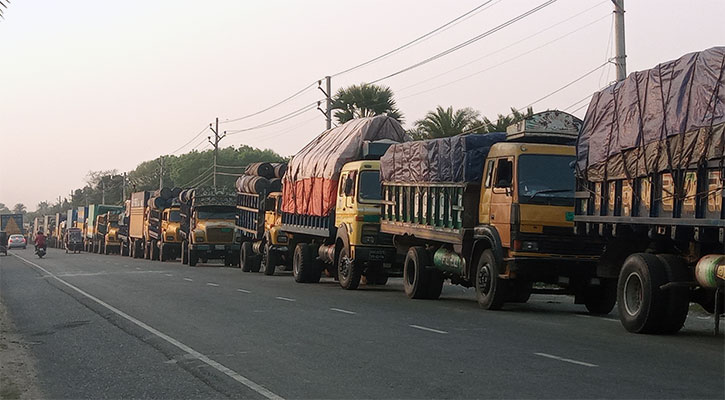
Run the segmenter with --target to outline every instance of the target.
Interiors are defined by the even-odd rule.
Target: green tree
[[[18,203],[14,205],[12,211],[13,213],[22,214],[20,213],[24,214],[27,213],[27,208],[24,204],[20,203]]]
[[[466,132],[480,125],[479,117],[481,113],[469,107],[454,111],[452,107],[445,108],[438,106],[435,111],[429,111],[423,119],[414,122],[415,129],[407,131],[416,140],[454,136]]]
[[[516,109],[512,107],[511,110],[512,111],[509,115],[505,115],[499,114],[496,121],[494,122],[485,117],[483,119],[483,124],[486,132],[505,132],[508,126],[527,118],[534,114],[532,107],[527,108],[526,112],[522,113]]]
[[[0,203],[0,214],[4,214],[12,212],[11,211],[4,203]]]
[[[354,118],[369,117],[380,115],[387,115],[402,123],[403,116],[396,105],[393,92],[389,87],[378,85],[362,83],[362,84],[339,89],[332,99],[332,109],[335,110],[334,115],[338,123],[344,123]]]

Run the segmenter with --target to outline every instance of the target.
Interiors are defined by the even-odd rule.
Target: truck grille
[[[207,243],[233,243],[233,233],[234,233],[232,228],[208,228],[207,231]],[[221,230],[229,230],[228,232],[224,232]]]

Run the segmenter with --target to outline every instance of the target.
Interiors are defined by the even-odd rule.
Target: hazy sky
[[[184,1],[14,0],[0,23],[0,202],[10,206],[21,201],[32,211],[40,200],[54,200],[83,185],[88,170],[131,170],[139,163],[175,151],[217,116],[222,120],[245,116],[275,103],[312,82],[378,56],[432,30],[484,2],[480,0],[432,1],[393,0],[383,1],[246,1],[236,0]],[[610,0],[560,0],[546,8],[449,55],[381,82],[394,90],[407,127],[436,106],[473,107],[491,118],[535,101],[603,64],[613,54],[611,4]],[[725,44],[725,0],[626,0],[626,37],[628,72],[645,69],[690,52]],[[352,84],[372,81],[411,65],[487,31],[544,2],[540,0],[494,0],[484,8],[417,45],[365,67],[333,78],[333,90]],[[324,129],[324,117],[313,109],[279,124],[226,137],[222,146],[246,144],[291,155]],[[586,103],[581,100],[614,79],[614,68],[604,67],[558,93],[534,105],[535,110],[559,108],[573,111]],[[289,102],[257,116],[221,126],[227,130],[249,128],[285,115],[323,97],[314,87]],[[178,153],[203,148],[204,134]],[[582,118],[585,107],[574,112]]]

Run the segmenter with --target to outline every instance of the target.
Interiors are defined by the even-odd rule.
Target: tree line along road
[[[568,297],[534,295],[528,304],[511,304],[499,312],[479,310],[473,290],[445,285],[440,301],[410,300],[403,294],[401,279],[391,279],[387,286],[362,287],[357,291],[345,291],[329,278],[318,284],[295,284],[290,276],[265,276],[217,266],[190,268],[177,263],[154,263],[144,260],[88,254],[69,254],[50,248],[47,258],[38,259],[29,248],[0,258],[0,298],[29,357],[41,392],[48,398],[443,398],[719,398],[725,393],[723,336],[712,336],[712,316],[691,315],[681,333],[671,336],[636,335],[625,332],[614,315],[593,317]]]

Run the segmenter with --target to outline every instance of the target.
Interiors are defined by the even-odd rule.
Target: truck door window
[[[348,174],[346,173],[342,174],[341,175],[339,185],[340,185],[339,190],[338,196],[341,197],[345,195],[345,188],[347,180]]]
[[[512,183],[513,171],[513,164],[511,160],[505,159],[499,159],[497,163],[496,171],[495,188],[507,188],[511,187]]]
[[[488,188],[490,188],[492,183],[493,176],[494,164],[495,160],[489,160],[487,164],[486,176],[484,186]]]

